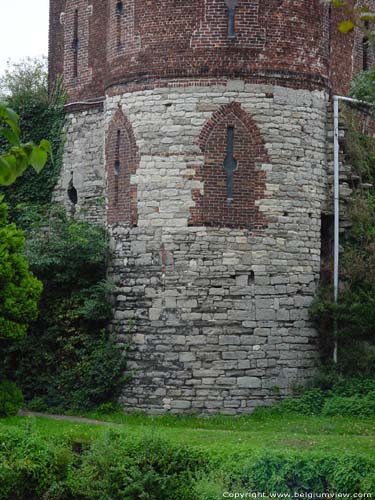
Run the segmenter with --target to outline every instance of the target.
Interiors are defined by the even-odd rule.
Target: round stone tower
[[[134,374],[121,399],[125,407],[154,411],[245,413],[286,393],[312,376],[318,359],[317,336],[309,321],[308,310],[318,285],[320,269],[322,207],[326,198],[327,115],[329,96],[333,85],[345,91],[351,76],[347,71],[343,78],[331,71],[336,59],[358,53],[355,34],[340,45],[330,7],[318,0],[51,0],[50,83],[62,73],[68,95],[64,165],[54,198],[70,207],[67,189],[73,184],[79,194],[74,213],[79,217],[108,225],[114,254],[108,274],[115,282],[113,330],[121,344],[128,347],[129,370]]]

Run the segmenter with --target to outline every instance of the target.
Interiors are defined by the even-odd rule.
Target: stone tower
[[[353,73],[360,69],[366,54],[362,39],[355,33],[346,37],[337,33],[338,14],[319,0],[51,0],[50,49],[50,85],[62,73],[67,94],[64,165],[54,198],[70,208],[73,201],[75,216],[107,225],[112,239],[113,257],[109,273],[116,283],[113,328],[121,344],[129,345],[128,359],[133,378],[123,394],[123,406],[151,411],[246,413],[311,378],[318,359],[317,336],[309,321],[308,309],[316,290],[320,274],[322,210],[327,198],[327,128],[331,91],[345,93]],[[68,195],[74,185],[79,201]]]

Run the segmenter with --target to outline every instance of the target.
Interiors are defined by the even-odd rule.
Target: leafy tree
[[[0,78],[0,97],[4,100],[9,100],[11,105],[15,109],[20,110],[24,106],[28,106],[30,101],[37,102],[48,102],[49,98],[48,93],[48,84],[47,61],[45,57],[40,58],[26,58],[18,62],[8,62],[7,68],[4,73]]]
[[[11,219],[19,224],[18,215],[18,208],[24,204],[33,204],[44,205],[51,202],[52,194],[57,181],[62,163],[63,150],[64,144],[62,132],[64,121],[64,112],[65,96],[61,80],[57,82],[52,92],[48,93],[48,78],[45,59],[32,59],[28,58],[20,63],[8,63],[8,68],[0,81],[0,95],[5,96],[7,106],[13,109],[19,116],[19,123],[21,130],[21,140],[25,143],[31,142],[38,144],[44,139],[48,139],[52,152],[43,170],[38,174],[32,169],[27,169],[23,175],[17,178],[16,182],[5,189],[0,189],[9,207],[9,214]],[[0,151],[1,149],[1,136],[0,138]]]
[[[38,147],[32,142],[22,143],[20,137],[19,116],[3,102],[0,102],[0,135],[6,142],[7,150],[0,155],[0,185],[7,186],[13,183],[19,176],[23,174],[28,167],[32,166],[36,172],[40,172],[44,166],[51,151],[50,143],[42,138]]]
[[[7,208],[0,197],[0,339],[8,338],[15,339],[23,336],[26,332],[29,322],[37,318],[37,304],[42,291],[42,285],[40,281],[35,278],[29,270],[27,262],[25,258],[22,254],[24,249],[25,241],[24,236],[22,231],[18,230],[14,224],[8,224],[7,219]]]

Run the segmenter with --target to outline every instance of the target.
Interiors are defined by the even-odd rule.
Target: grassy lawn
[[[165,416],[159,417],[149,417],[137,414],[129,415],[118,413],[103,416],[93,412],[84,416],[117,424],[116,428],[130,437],[138,437],[147,435],[158,436],[169,440],[173,443],[192,446],[228,458],[234,454],[246,455],[267,450],[283,451],[300,450],[309,453],[324,452],[353,453],[373,458],[375,449],[375,419],[359,419],[340,417],[270,416],[260,418],[250,417],[230,417],[218,416],[209,418]],[[89,439],[106,431],[111,426],[51,420],[43,417],[12,417],[0,420],[0,431],[5,428],[14,427],[32,424],[42,435],[68,435],[82,439]]]

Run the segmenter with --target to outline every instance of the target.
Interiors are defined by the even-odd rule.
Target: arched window
[[[123,223],[132,227],[137,226],[137,190],[136,186],[131,184],[131,176],[136,173],[139,162],[138,148],[137,148],[132,128],[130,123],[121,110],[118,110],[113,118],[108,131],[106,145],[107,183],[108,211],[108,221],[110,224]]]
[[[222,107],[212,115],[201,132],[198,141],[199,145],[204,153],[204,164],[197,172],[197,177],[203,184],[203,191],[193,191],[193,198],[196,206],[191,209],[190,225],[224,226],[257,229],[263,228],[267,224],[256,204],[257,200],[264,198],[265,186],[265,172],[258,169],[257,165],[269,162],[260,131],[253,120],[241,107],[239,103],[234,102]]]

